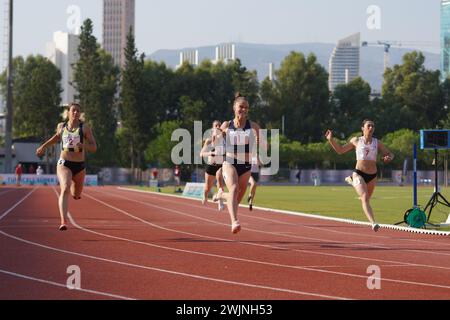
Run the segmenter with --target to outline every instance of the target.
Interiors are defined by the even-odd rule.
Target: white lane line
[[[72,225],[81,230],[104,237],[127,242],[156,248],[166,250],[211,257],[223,259],[228,260],[234,260],[244,262],[266,265],[276,267],[295,269],[310,271],[309,268],[354,268],[354,265],[326,265],[312,266],[290,265],[281,264],[249,259],[239,258],[235,257],[201,252],[175,248],[152,244],[153,243],[144,242],[110,235],[88,229],[78,225],[70,213],[69,213],[68,217]],[[384,265],[380,265],[380,267],[417,267],[413,265],[410,266],[402,264],[388,264]],[[366,276],[359,276],[362,278],[366,278]],[[393,281],[399,281],[394,279]]]
[[[16,190],[17,189],[11,189],[4,191],[0,192],[0,196],[2,196],[6,194]]]
[[[34,246],[70,255],[86,258],[93,260],[115,264],[128,267],[165,273],[178,276],[191,278],[199,280],[203,280],[226,284],[260,289],[264,289],[272,291],[301,295],[318,297],[319,298],[342,300],[351,300],[348,298],[318,294],[294,290],[251,284],[220,279],[196,275],[194,274],[180,272],[158,268],[135,264],[121,261],[104,258],[81,253],[61,249],[45,245],[31,241],[8,234],[0,230],[0,234],[12,239]]]
[[[4,218],[10,213],[27,199],[32,194],[36,191],[37,187],[35,187],[25,196],[10,208],[3,213],[0,217],[0,221]],[[22,278],[28,277],[26,278],[29,280],[37,281],[39,280],[40,282],[47,281],[45,280],[37,279],[33,279],[30,277],[22,275],[16,274],[18,276],[22,276]],[[113,297],[114,295],[107,293],[101,292],[97,292],[100,294],[105,296],[109,296]],[[1,270],[3,273],[7,273],[9,271]],[[6,234],[0,230],[0,233],[7,235]],[[14,273],[10,272],[7,274],[14,275],[12,274]],[[91,291],[92,294],[95,291]],[[133,299],[131,298],[126,298],[129,299]],[[121,296],[117,296],[115,297],[119,297]]]
[[[445,256],[450,256],[450,253],[439,252],[431,251],[429,250],[435,250],[439,248],[424,248],[423,250],[419,250],[406,247],[407,248],[398,248],[392,246],[398,245],[396,244],[391,244],[367,243],[366,246],[370,247],[386,249],[393,249],[397,251],[415,252],[423,254],[431,254]],[[355,233],[339,231],[337,230],[326,229],[322,227],[314,227],[305,225],[297,224],[291,224],[289,225],[297,226],[308,229],[316,230],[335,233],[340,234],[354,236]],[[271,219],[258,217],[242,214],[239,215],[256,219],[269,222],[280,223],[281,221],[275,219]],[[342,243],[347,244],[346,242],[336,241],[334,242],[338,243]],[[334,241],[333,239],[328,241]],[[360,245],[365,245],[363,244],[357,244]],[[388,237],[387,237],[389,239],[393,239]],[[371,235],[367,235],[368,237]],[[285,235],[288,236],[290,235]]]
[[[25,196],[15,204],[9,209],[4,212],[0,217],[0,221],[1,220],[4,218],[12,211],[29,197],[36,189],[36,187],[35,187]]]
[[[63,284],[55,282],[37,278],[17,273],[5,270],[0,269],[0,273],[2,273],[13,277],[20,278],[49,285],[60,287],[69,290],[67,286],[67,284]],[[136,300],[136,299],[118,295],[102,292],[97,291],[88,289],[81,288],[79,289],[75,289],[71,291],[78,291],[107,297],[112,298],[124,300]]]
[[[407,241],[433,244],[441,249],[442,245],[446,245],[450,246],[450,243],[437,242],[439,243],[424,240],[395,238],[386,236],[344,232],[322,227],[313,227],[302,224],[290,223],[278,220],[259,217],[242,213],[238,213],[241,216],[264,221],[275,222],[281,224],[301,227],[309,229],[325,231],[338,234],[342,234],[362,237],[381,238],[392,240]],[[305,215],[312,218],[322,219],[321,217],[313,216],[309,216],[306,214],[283,211],[279,211],[272,209],[254,207],[255,209],[259,209],[265,212],[278,212],[282,214],[297,215]],[[166,194],[163,194],[125,188],[117,188],[120,190],[127,191],[149,195],[154,199],[161,195],[161,196]],[[167,195],[167,200],[163,197],[159,197],[165,199],[161,201],[173,204],[180,204],[174,200],[179,199],[195,201],[191,199],[175,195]],[[445,253],[432,251],[428,251],[429,249],[425,251],[403,248],[402,251],[418,252],[422,254],[429,254],[450,256],[450,253]],[[379,248],[388,249],[395,248],[387,246],[383,244],[372,243],[370,246]],[[187,203],[185,204],[191,207],[201,209],[212,209],[210,208]],[[362,221],[361,224],[371,225],[363,222]],[[363,244],[354,244],[357,245],[365,245]]]
[[[133,215],[98,199],[86,194],[86,196],[104,205],[120,212],[141,222],[159,229],[187,235],[200,237],[210,239],[231,242],[237,242],[249,245],[256,246],[265,247],[273,249],[290,250],[298,252],[310,253],[318,255],[332,256],[336,257],[354,259],[366,261],[375,261],[384,263],[399,264],[403,264],[411,266],[433,268],[446,270],[450,270],[450,267],[436,266],[434,265],[420,264],[400,261],[380,259],[329,253],[300,249],[296,249],[260,244],[238,241],[228,239],[213,237],[181,231],[175,229],[171,229],[154,224]],[[149,207],[151,207],[185,216],[191,217],[195,219],[204,220],[214,224],[223,225],[225,224],[216,221],[198,217],[176,210],[152,204],[147,203],[116,195],[112,195],[109,193],[97,192],[118,198],[125,199],[129,201],[139,203]],[[244,230],[254,231],[260,233],[281,236],[311,240],[317,240],[323,242],[328,242],[332,240],[323,240],[321,239],[286,235],[247,228]],[[371,247],[367,243],[364,247]],[[334,242],[338,243],[340,242],[334,241]]]
[[[136,217],[129,213],[121,209],[108,204],[91,196],[85,195],[102,204],[128,216],[143,222],[156,228],[177,233],[200,237],[210,239],[223,241],[230,242],[236,242],[231,240],[226,239],[207,236],[180,231],[158,226],[140,218]],[[367,279],[367,276],[363,276],[356,274],[317,269],[297,266],[296,268],[299,269],[316,272],[352,277]],[[417,282],[400,280],[394,279],[383,278],[383,281],[406,284],[411,285],[426,286],[439,288],[450,289],[450,286],[438,285],[434,284]],[[256,244],[252,243],[244,242],[240,242],[238,243],[251,245],[256,246],[267,247],[273,249],[281,249],[286,250],[285,248],[267,245]],[[380,261],[393,264],[405,264],[409,266],[424,266],[420,265],[395,261],[381,260],[377,259],[377,261]],[[300,252],[317,253],[312,251],[296,249],[292,249],[292,251]],[[374,259],[360,258],[364,260],[369,260],[373,261]],[[338,256],[342,255],[333,254],[331,255]],[[440,268],[439,266],[434,268]],[[449,269],[448,267],[443,269]],[[427,266],[430,267],[435,267],[433,266]]]
[[[315,215],[311,214],[274,209],[258,207],[254,207],[252,208],[269,213],[276,213],[293,216],[297,216],[319,220],[343,223],[347,224],[364,225],[370,226],[370,224],[366,222],[357,221],[324,216]],[[140,190],[128,188],[118,187],[118,190],[126,191],[150,196],[154,199],[156,199],[170,203],[177,203],[174,199],[179,199],[186,200],[185,204],[192,207],[198,208],[209,209],[213,210],[213,209],[203,206],[194,205],[187,203],[192,201],[195,202],[198,200],[177,195],[173,195]],[[363,237],[368,237],[392,239],[403,241],[418,242],[432,244],[436,246],[450,246],[450,243],[446,243],[441,241],[438,243],[421,239],[410,239],[396,238],[387,236],[353,233],[351,234]],[[411,228],[406,228],[402,227],[408,230],[399,230],[402,231],[407,231],[412,232]],[[327,229],[327,231],[333,231],[337,233],[341,231]],[[255,218],[257,218],[253,216],[242,214],[244,216]],[[287,225],[288,223],[277,220],[274,220]],[[248,208],[244,204],[239,206],[243,208]],[[450,232],[444,232],[444,235],[450,235]],[[388,230],[391,225],[385,225]],[[171,199],[166,201],[164,198]],[[439,233],[443,231],[435,231]]]
[[[321,238],[315,238],[296,235],[284,234],[285,233],[263,231],[261,230],[249,228],[245,228],[245,230],[260,233],[285,237],[297,239],[310,240],[326,243],[332,242],[336,244],[340,244],[350,246],[383,249],[389,249],[389,247],[383,246],[374,246],[370,244],[364,243],[349,243],[349,241],[330,240]],[[105,194],[137,203],[141,204],[145,206],[152,207],[169,211],[198,220],[205,221],[213,224],[220,225],[224,225],[228,226],[228,224],[219,222],[206,218],[198,217],[198,216],[180,212],[180,211],[168,209],[154,204],[151,204],[137,200],[128,198],[120,195],[107,193],[96,191],[98,193]],[[178,204],[175,202],[170,201],[169,203],[174,204]]]

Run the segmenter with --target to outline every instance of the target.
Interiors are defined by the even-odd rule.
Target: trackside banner
[[[204,187],[204,183],[187,183],[184,189],[183,196],[193,198],[197,198],[201,199],[203,197]]]
[[[21,185],[47,185],[51,186],[58,185],[58,180],[56,175],[34,175],[24,174],[21,178]],[[16,176],[12,174],[0,174],[0,185],[16,185]],[[85,186],[98,186],[98,179],[97,175],[89,175],[85,177]]]

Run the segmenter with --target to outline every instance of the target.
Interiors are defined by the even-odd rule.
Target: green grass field
[[[260,186],[257,190],[254,205],[262,207],[308,213],[326,216],[351,219],[363,221],[367,220],[362,210],[361,203],[352,187],[348,186],[323,186],[319,187],[299,186]],[[412,187],[382,186],[378,186],[375,190],[371,203],[377,221],[381,223],[392,224],[403,220],[404,212],[412,207]],[[450,209],[440,204],[432,210],[430,222],[435,223],[441,223],[447,220]],[[418,203],[423,208],[429,200],[433,192],[433,187],[420,187],[418,190]],[[450,200],[450,188],[444,188],[440,191],[446,199]],[[165,193],[174,193],[174,187],[167,187],[160,190]],[[141,189],[155,191],[155,188],[138,188]],[[442,230],[450,230],[450,228],[439,228]],[[246,204],[246,196],[242,204]]]

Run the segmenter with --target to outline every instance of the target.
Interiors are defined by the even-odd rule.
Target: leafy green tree
[[[397,65],[385,72],[382,90],[383,102],[379,111],[379,126],[382,125],[382,131],[387,133],[402,128],[409,128],[415,130],[423,128],[435,128],[446,115],[444,94],[440,81],[440,71],[436,71],[426,70],[424,66],[425,59],[422,53],[415,51],[404,55],[402,65]]]
[[[281,65],[280,69],[276,71],[276,82],[275,80],[276,93],[279,97],[280,105],[286,120],[286,129],[285,134],[290,139],[297,140],[304,143],[319,141],[323,138],[323,134],[324,128],[329,118],[329,104],[328,75],[325,69],[318,63],[315,55],[311,54],[306,58],[302,53],[292,52],[284,60]]]
[[[176,94],[177,89],[175,76],[174,72],[163,63],[159,63],[149,60],[150,61],[145,61],[143,71],[143,84],[144,104],[148,113],[150,113],[153,119],[152,128],[155,123],[159,123],[171,119],[172,115],[176,114],[175,107],[177,104],[179,98]],[[151,131],[154,137],[155,132]]]
[[[450,78],[448,78],[443,81],[441,85],[444,102],[444,109],[446,112],[446,114],[440,122],[438,127],[445,129],[449,129],[450,127]]]
[[[157,133],[156,138],[149,143],[145,151],[145,160],[150,164],[156,165],[160,167],[164,167],[169,168],[173,166],[171,155],[172,149],[179,143],[171,141],[172,134],[175,130],[180,128],[182,122],[178,121],[166,121],[156,125],[156,131]]]
[[[409,129],[402,129],[397,131],[390,133],[383,137],[383,142],[390,151],[394,153],[395,157],[392,162],[392,166],[398,169],[402,168],[404,159],[411,159],[412,157],[413,144],[415,143],[419,146],[419,134]]]
[[[78,99],[86,116],[87,121],[92,128],[99,147],[98,151],[94,154],[88,156],[90,169],[97,169],[102,166],[116,165],[116,156],[117,145],[115,139],[115,133],[117,126],[117,108],[115,104],[115,97],[117,90],[117,86],[119,70],[114,64],[112,57],[100,48],[93,33],[93,25],[91,20],[87,19],[81,28],[80,43],[78,50],[79,56],[79,60],[74,66],[74,85],[79,94]]]
[[[244,67],[239,59],[235,59],[237,60],[232,63],[227,65],[227,69],[231,72],[232,80],[233,87],[235,92],[239,92],[246,97],[249,102],[250,106],[258,105],[259,99],[259,83],[258,83],[256,71],[250,71],[245,67]]]
[[[193,125],[195,121],[200,121],[203,119],[202,114],[207,104],[202,100],[193,101],[189,96],[181,96],[180,99],[181,118],[183,122],[183,127],[190,129],[191,133],[193,130]]]
[[[59,106],[61,101],[60,94],[62,92],[61,83],[61,74],[57,67],[50,61],[39,55],[37,56],[29,56],[25,59],[18,57],[14,59],[13,90],[14,111],[13,118],[13,136],[17,138],[22,137],[38,137],[44,140],[49,138],[54,132],[57,124],[60,120],[62,111]],[[1,76],[2,88],[6,88],[6,73]]]
[[[337,86],[333,94],[332,124],[331,125],[337,136],[345,137],[360,127],[363,120],[366,119],[372,119],[374,115],[371,105],[370,98],[371,89],[369,84],[359,77],[349,83]]]
[[[268,129],[282,129],[282,125],[283,109],[280,101],[280,97],[277,93],[275,83],[268,78],[263,80],[260,86],[260,94],[261,100],[258,106],[257,114],[259,115],[260,125]]]
[[[122,125],[124,129],[123,133],[127,135],[128,141],[128,152],[131,163],[131,168],[145,169],[144,152],[147,142],[150,136],[151,128],[153,123],[152,118],[152,112],[146,109],[144,93],[145,94],[143,70],[144,70],[144,55],[138,56],[138,51],[135,45],[135,40],[131,27],[127,37],[127,45],[125,49],[125,66],[122,72],[121,90],[120,97],[120,112]]]

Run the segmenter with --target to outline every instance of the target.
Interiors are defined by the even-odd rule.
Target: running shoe
[[[374,224],[372,225],[372,229],[374,232],[378,232],[380,228],[379,224]]]
[[[220,198],[218,201],[218,209],[219,211],[223,211],[225,207],[224,204],[223,200]]]
[[[213,199],[212,197],[213,202],[217,202],[221,200],[222,194],[223,193],[222,189],[219,189],[217,193],[215,195],[214,193]]]
[[[62,225],[59,227],[59,231],[66,231],[68,229],[66,225],[62,224],[64,225]]]
[[[232,229],[231,229],[233,234],[236,234],[240,232],[241,230],[241,226],[239,222],[240,221],[235,221],[237,222],[232,223]]]
[[[353,185],[353,181],[352,176],[349,176],[345,178],[345,180],[349,185]]]

